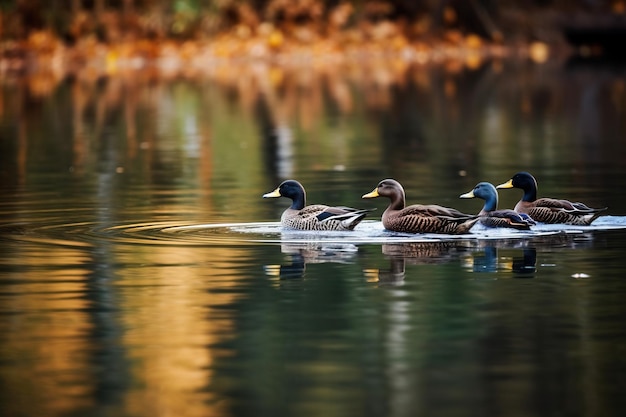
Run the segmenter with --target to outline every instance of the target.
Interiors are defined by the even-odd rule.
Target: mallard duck
[[[490,227],[500,227],[513,228],[521,230],[529,230],[531,225],[536,224],[531,217],[524,213],[518,213],[513,210],[507,209],[497,209],[498,201],[498,194],[494,185],[488,182],[480,182],[472,190],[467,193],[460,195],[460,198],[479,198],[485,200],[485,204],[479,214],[481,224]]]
[[[293,180],[286,180],[280,184],[278,188],[272,192],[263,195],[263,198],[284,197],[288,198],[292,200],[292,205],[283,212],[281,216],[281,223],[284,227],[301,230],[338,231],[346,231],[353,230],[362,220],[370,210],[366,209],[358,209],[347,207],[333,207],[319,204],[306,206],[306,195],[304,187],[297,181]]]
[[[590,225],[606,208],[595,209],[589,207],[582,203],[550,198],[543,198],[537,199],[537,182],[535,178],[527,172],[518,172],[510,180],[497,186],[496,188],[521,188],[524,192],[523,197],[516,205],[514,209],[517,213],[524,213],[529,215],[534,221],[545,223],[561,223],[575,225]]]
[[[373,191],[361,197],[366,198],[387,197],[392,201],[382,216],[382,223],[386,229],[399,232],[416,233],[435,233],[458,234],[467,233],[472,226],[479,220],[478,216],[465,214],[455,209],[434,205],[412,205],[405,208],[405,191],[398,181],[391,179],[386,179],[381,181]]]

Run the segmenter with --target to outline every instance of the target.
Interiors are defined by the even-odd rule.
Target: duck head
[[[508,181],[504,183],[497,186],[496,188],[506,189],[507,188],[518,188],[524,190],[524,195],[521,201],[529,201],[531,202],[537,200],[537,181],[530,173],[526,172],[518,172]]]
[[[487,212],[492,211],[497,209],[498,201],[498,194],[496,189],[491,183],[487,182],[479,182],[470,192],[460,195],[459,198],[479,198],[485,200],[485,205],[483,211]]]
[[[294,180],[286,180],[279,185],[274,191],[267,193],[262,196],[264,198],[269,198],[284,197],[288,198],[292,200],[292,204],[290,208],[297,210],[301,210],[305,206],[306,202],[306,193],[304,188],[298,181]]]
[[[396,210],[400,210],[404,208],[405,204],[405,193],[401,184],[397,181],[393,179],[385,179],[380,181],[376,188],[369,193],[363,195],[362,198],[366,199],[369,198],[386,197],[391,200],[390,208]]]

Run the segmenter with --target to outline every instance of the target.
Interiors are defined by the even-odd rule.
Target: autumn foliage
[[[539,58],[544,60],[548,51],[545,44],[555,40],[546,29],[554,10],[571,9],[571,3],[563,1],[549,2],[554,7],[547,9],[542,1],[528,1],[521,9],[518,2],[485,0],[349,0],[70,0],[19,0],[15,2],[0,2],[0,71],[18,71],[40,67],[81,68],[88,65],[107,71],[123,68],[138,68],[157,62],[161,66],[203,65],[216,60],[270,60],[277,63],[323,59],[327,61],[343,60],[347,58],[392,55],[419,62],[489,54],[501,55],[506,52],[503,46],[512,44],[535,45]]]

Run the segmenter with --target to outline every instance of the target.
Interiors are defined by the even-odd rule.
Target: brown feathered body
[[[405,206],[405,195],[404,190],[400,183],[392,179],[387,179],[380,182],[375,190],[363,196],[363,198],[387,197],[391,200],[390,204],[383,214],[382,219],[383,226],[388,230],[409,233],[427,233],[460,234],[468,233],[472,226],[479,220],[478,216],[463,213],[455,209],[436,205],[422,205],[418,204]]]
[[[534,201],[519,201],[515,207],[515,212],[528,214],[532,218],[538,222],[556,224],[560,223],[574,225],[589,225],[607,208],[593,209],[588,207],[582,203],[573,203],[566,200],[561,200],[549,198],[542,198]]]
[[[478,220],[477,216],[465,214],[455,209],[445,207],[437,205],[421,205],[417,204],[399,209],[395,209],[390,206],[385,211],[382,216],[382,222],[386,229],[399,232],[414,233],[430,233],[461,234],[468,233],[471,228]]]
[[[510,180],[505,183],[499,185],[495,188],[518,188],[524,191],[523,198],[515,205],[515,211],[529,215],[532,219],[538,222],[554,224],[560,223],[574,225],[590,225],[606,208],[591,208],[584,204],[579,202],[571,202],[566,200],[551,198],[537,198],[537,183],[535,178],[530,174],[526,172],[519,172],[513,176]]]

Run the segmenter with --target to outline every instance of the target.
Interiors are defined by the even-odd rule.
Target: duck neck
[[[524,194],[522,198],[522,201],[529,202],[534,202],[537,198],[537,191],[536,187],[530,187],[532,188],[524,189]]]
[[[498,202],[498,198],[495,196],[489,196],[485,201],[484,208],[483,206],[482,212],[486,213],[489,212],[493,211],[497,209]]]
[[[405,208],[405,196],[404,192],[399,192],[391,196],[391,202],[387,210],[392,210],[396,211],[401,210]]]
[[[291,209],[296,210],[300,210],[304,208],[306,203],[306,197],[305,192],[301,192],[303,193],[299,193],[293,197],[292,201],[292,205],[290,207]]]

